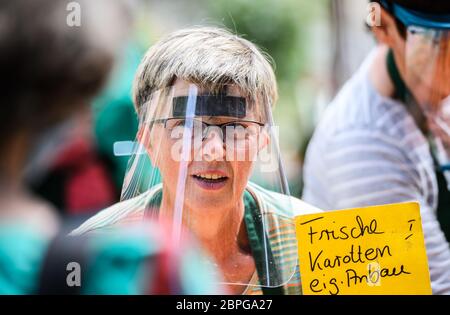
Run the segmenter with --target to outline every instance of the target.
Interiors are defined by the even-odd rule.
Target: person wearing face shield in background
[[[304,200],[323,209],[349,208],[414,200],[420,201],[422,221],[425,237],[433,294],[450,294],[450,252],[449,248],[450,232],[450,103],[450,1],[400,0],[380,0],[381,24],[371,28],[379,44],[367,58],[358,71],[345,85],[325,113],[311,140],[306,153],[304,176]]]
[[[69,26],[70,1],[38,0],[0,1],[0,67],[2,75],[0,81],[0,120],[2,152],[0,159],[0,294],[198,294],[222,292],[215,287],[206,286],[200,271],[208,268],[198,262],[201,252],[191,243],[182,243],[186,250],[182,256],[173,250],[163,226],[142,225],[129,227],[105,238],[93,235],[80,238],[68,238],[60,227],[66,222],[59,222],[55,215],[54,209],[30,192],[28,186],[30,179],[43,173],[71,134],[73,120],[90,108],[89,104],[105,83],[119,51],[128,35],[132,21],[127,2],[120,0],[80,0],[76,2],[80,7],[80,25]],[[78,276],[70,277],[70,272],[79,270]]]
[[[209,256],[207,263],[216,266],[222,275],[222,282],[232,294],[301,294],[294,220],[294,215],[320,211],[290,196],[279,153],[276,128],[271,113],[277,97],[277,87],[274,72],[269,62],[254,44],[223,29],[211,27],[199,27],[176,31],[157,42],[148,50],[136,74],[134,85],[134,102],[140,121],[135,143],[115,143],[116,154],[131,155],[123,186],[121,202],[104,210],[81,225],[70,235],[88,235],[92,233],[108,233],[117,227],[151,218],[162,220],[170,219],[172,223],[171,233],[174,241],[179,241],[183,230],[191,231]],[[155,170],[148,181],[143,175],[143,162],[148,156]],[[264,178],[264,182],[258,182],[258,178]]]

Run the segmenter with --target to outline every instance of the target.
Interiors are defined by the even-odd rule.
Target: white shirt
[[[327,109],[310,142],[305,159],[303,200],[325,210],[366,206],[417,200],[421,206],[421,215],[430,272],[433,294],[450,294],[450,249],[436,217],[438,186],[428,142],[404,104],[382,96],[375,89],[369,79],[369,70],[376,53],[372,52],[366,59],[358,71],[345,85]]]

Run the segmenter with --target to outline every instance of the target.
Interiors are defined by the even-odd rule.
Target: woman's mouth
[[[216,173],[204,173],[200,174],[196,174],[192,175],[192,176],[194,180],[201,188],[209,190],[217,190],[223,187],[226,183],[228,179],[228,177],[224,175]]]

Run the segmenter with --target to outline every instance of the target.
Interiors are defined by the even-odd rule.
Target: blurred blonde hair
[[[236,84],[248,98],[263,100],[273,106],[278,98],[276,78],[271,64],[272,60],[268,55],[258,49],[256,45],[224,29],[216,27],[195,27],[175,31],[159,41],[149,49],[140,64],[134,81],[133,96],[135,107],[138,113],[141,106],[149,100],[151,94],[157,90],[172,85],[176,78],[192,82],[206,88],[210,88],[222,84]]]

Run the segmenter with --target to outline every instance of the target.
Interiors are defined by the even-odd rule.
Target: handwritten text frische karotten
[[[313,272],[329,269],[339,268],[347,264],[351,266],[358,264],[366,264],[374,261],[378,262],[382,258],[386,256],[393,256],[392,251],[388,244],[377,247],[372,247],[364,248],[360,245],[351,244],[348,250],[341,254],[327,255],[323,249],[316,251],[312,250],[308,251],[309,265],[309,269]],[[357,240],[361,238],[375,236],[385,233],[379,229],[377,220],[372,218],[367,225],[360,216],[356,215],[354,219],[354,225],[345,225],[322,229],[317,229],[313,224],[324,218],[323,216],[301,223],[301,225],[309,225],[308,235],[308,239],[311,245],[317,245],[318,242],[324,242],[344,240]],[[314,278],[309,282],[309,286],[312,292],[318,293],[326,289],[329,294],[339,294],[341,285],[349,287],[354,285],[358,285],[364,281],[370,284],[374,277],[378,281],[383,277],[396,277],[403,274],[411,274],[406,270],[404,265],[388,267],[376,270],[370,270],[365,274],[360,274],[354,269],[350,267],[344,270],[346,280],[333,278],[326,280],[324,279]]]
[[[418,202],[408,202],[406,203],[390,204],[348,209],[333,210],[297,216],[295,220],[297,238],[299,265],[303,294],[432,294],[425,245],[420,215],[420,206]]]

